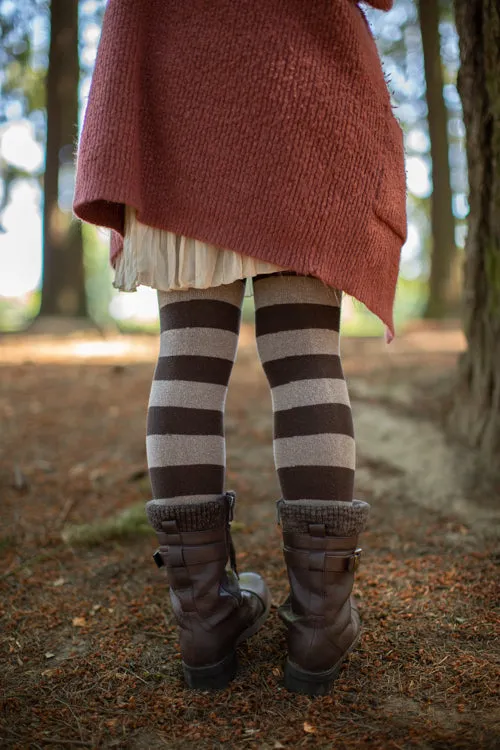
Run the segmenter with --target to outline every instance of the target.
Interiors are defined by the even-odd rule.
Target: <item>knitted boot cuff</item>
[[[229,519],[229,503],[226,495],[222,495],[214,500],[202,501],[197,501],[195,497],[191,500],[171,505],[168,501],[152,500],[146,503],[146,512],[149,523],[156,531],[163,532],[162,521],[176,520],[179,531],[183,532],[196,531],[203,531],[225,526]]]
[[[352,502],[307,500],[290,501],[286,502],[282,499],[278,501],[278,512],[284,532],[308,533],[309,524],[326,524],[326,534],[334,536],[353,536],[362,532],[366,525],[370,510],[370,505],[364,501],[356,500]]]

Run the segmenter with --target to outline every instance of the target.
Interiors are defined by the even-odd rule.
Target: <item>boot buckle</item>
[[[163,557],[159,549],[153,554],[153,558],[158,568],[164,567],[165,563]]]
[[[361,554],[362,552],[362,548],[356,548],[356,549],[349,559],[348,568],[347,568],[349,572],[357,571],[359,567]]]

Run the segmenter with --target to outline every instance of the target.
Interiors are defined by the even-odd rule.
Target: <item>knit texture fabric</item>
[[[287,502],[280,498],[277,505],[283,531],[308,534],[310,524],[325,524],[327,534],[334,536],[353,536],[361,533],[365,528],[369,517],[370,505],[363,501],[355,500],[351,503],[333,501],[329,502],[310,500]]]
[[[283,272],[277,275],[254,277],[254,288],[257,349],[271,388],[274,432],[273,451],[282,495],[285,500],[312,499],[352,501],[355,469],[355,446],[352,413],[340,356],[339,338],[341,293],[323,285],[316,277],[288,277]]]
[[[114,265],[123,245],[125,205],[135,208],[140,222],[317,277],[363,301],[393,331],[393,304],[401,247],[406,237],[406,188],[402,132],[394,116],[377,50],[364,14],[353,0],[216,0],[207,4],[192,0],[108,0],[78,153],[74,211],[83,220],[112,228],[111,260]],[[373,0],[373,6],[389,10],[390,0]]]
[[[392,8],[393,4],[393,0],[366,0],[367,4],[371,4],[374,8],[386,11],[388,11]]]
[[[146,503],[146,513],[149,522],[154,529],[159,532],[163,531],[162,522],[175,520],[180,532],[203,531],[218,528],[228,523],[228,502],[224,494],[220,497],[209,501],[194,497],[181,503],[172,503],[153,500]]]

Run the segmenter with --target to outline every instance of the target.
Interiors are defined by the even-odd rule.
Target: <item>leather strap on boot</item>
[[[294,568],[302,568],[312,571],[337,572],[355,572],[359,565],[363,548],[357,547],[357,536],[332,538],[326,536],[326,528],[324,524],[309,524],[309,535],[292,533],[283,533],[285,560],[288,566]]]

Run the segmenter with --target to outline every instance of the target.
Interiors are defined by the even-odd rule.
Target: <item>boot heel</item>
[[[238,664],[236,651],[233,651],[221,661],[215,664],[203,667],[191,667],[183,663],[183,671],[186,682],[189,688],[199,690],[223,690],[233,680],[236,675]]]
[[[334,682],[339,675],[340,669],[340,664],[327,671],[319,673],[311,672],[302,669],[288,660],[287,661],[284,672],[284,684],[287,689],[292,692],[299,693],[311,696],[317,696],[329,694]]]

